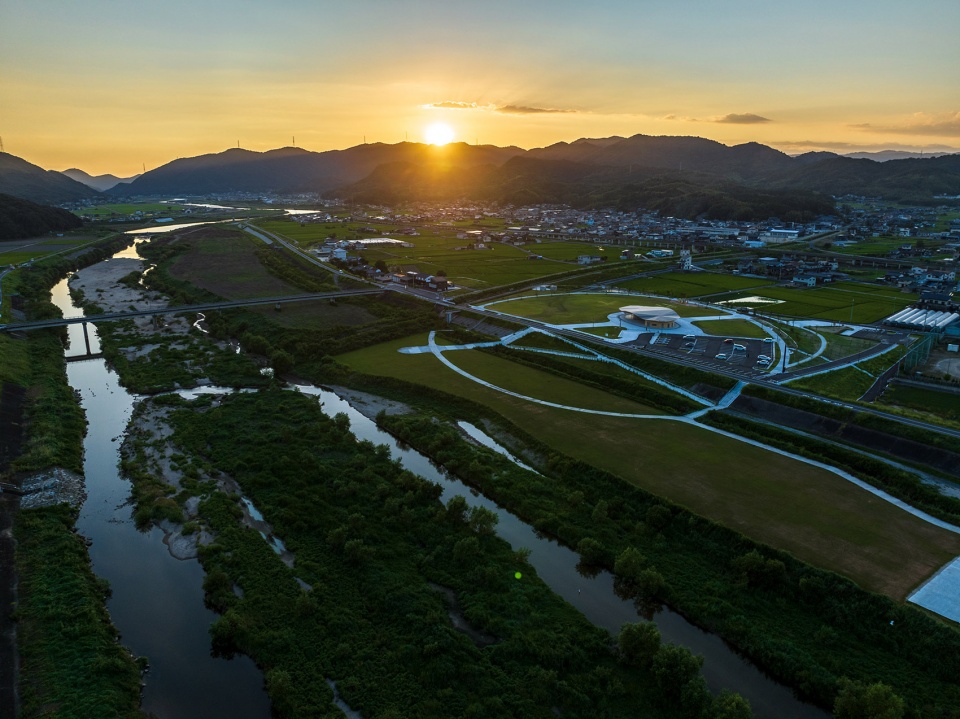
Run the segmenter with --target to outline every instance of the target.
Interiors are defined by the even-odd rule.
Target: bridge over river
[[[116,321],[144,316],[202,312],[239,307],[342,298],[346,297],[381,294],[384,290],[377,288],[346,290],[329,292],[244,299],[149,309],[97,314],[84,316],[22,322],[0,325],[0,332],[14,332],[70,325]]]

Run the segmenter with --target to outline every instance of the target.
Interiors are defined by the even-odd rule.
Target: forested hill
[[[0,192],[17,197],[39,203],[58,204],[96,197],[99,192],[56,171],[49,171],[11,154],[0,152]]]
[[[0,240],[27,238],[45,234],[54,231],[65,231],[82,226],[81,219],[68,211],[39,204],[6,194],[0,194]]]
[[[773,216],[790,221],[805,221],[835,212],[831,196],[807,191],[763,189],[703,173],[672,171],[643,167],[608,167],[571,161],[538,160],[528,157],[514,157],[498,168],[490,165],[468,168],[439,168],[409,163],[393,163],[381,166],[363,180],[330,192],[330,196],[358,202],[389,204],[416,201],[452,201],[465,199],[513,204],[562,203],[576,207],[595,209],[607,207],[628,211],[644,208],[677,217],[741,220],[764,219]]]

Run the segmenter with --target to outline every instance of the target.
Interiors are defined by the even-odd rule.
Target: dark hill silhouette
[[[128,183],[133,181],[138,175],[126,178],[121,178],[111,174],[104,174],[96,176],[92,176],[84,171],[76,168],[66,169],[60,173],[72,179],[96,190],[102,192],[107,190],[121,183]]]
[[[18,239],[34,237],[54,231],[64,231],[83,226],[80,218],[65,210],[39,204],[7,194],[0,194],[0,240]]]
[[[97,191],[56,171],[49,171],[8,153],[0,153],[0,192],[42,204],[58,204],[96,197],[101,194]]]
[[[467,167],[484,164],[500,164],[523,150],[514,147],[474,146],[456,142],[442,147],[405,142],[393,145],[378,143],[360,145],[347,149],[317,153],[289,147],[261,153],[240,149],[229,149],[224,152],[177,160],[144,174],[129,185],[115,187],[109,192],[115,196],[130,195],[206,194],[231,191],[262,192],[322,192],[362,179],[380,165],[398,162],[408,162]]]

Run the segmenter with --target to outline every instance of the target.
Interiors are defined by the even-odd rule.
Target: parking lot
[[[776,364],[776,342],[757,339],[748,339],[717,336],[668,334],[664,333],[657,336],[655,341],[651,344],[652,334],[641,335],[634,344],[654,351],[672,355],[709,367],[721,367],[730,371],[737,371],[747,375],[763,374]],[[766,365],[758,364],[761,356],[770,357],[770,363]]]

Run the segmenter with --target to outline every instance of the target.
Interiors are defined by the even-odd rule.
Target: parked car
[[[725,360],[727,359],[728,355],[725,353],[720,353],[715,356],[716,359]]]

